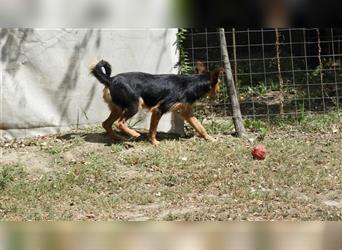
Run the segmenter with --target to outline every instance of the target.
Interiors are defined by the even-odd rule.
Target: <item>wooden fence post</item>
[[[219,30],[220,38],[220,42],[221,52],[223,57],[225,72],[225,78],[227,85],[228,92],[231,102],[232,111],[233,115],[233,122],[235,127],[236,133],[239,137],[246,133],[243,123],[240,107],[239,100],[238,100],[233,77],[228,53],[226,40],[225,36],[225,32],[224,28],[220,28]]]

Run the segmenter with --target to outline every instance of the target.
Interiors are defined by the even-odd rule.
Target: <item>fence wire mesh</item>
[[[334,110],[340,111],[341,106],[342,86],[341,49],[342,29],[331,28],[327,29],[307,28],[287,28],[285,29],[261,29],[257,30],[241,29],[225,29],[228,50],[235,82],[239,95],[241,110],[244,117],[260,118],[285,117],[293,117],[298,118],[309,112],[325,113]],[[219,33],[217,29],[189,29],[186,34],[186,38],[183,45],[191,65],[195,66],[197,61],[202,61],[206,63],[209,70],[223,65],[220,46]],[[215,100],[205,100],[197,105],[197,111],[207,116],[231,116],[230,104],[225,83],[222,78],[221,91],[219,98]]]

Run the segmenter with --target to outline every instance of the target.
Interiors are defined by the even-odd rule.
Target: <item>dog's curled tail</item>
[[[96,66],[91,67],[90,72],[91,74],[97,78],[97,80],[104,84],[105,86],[109,87],[110,83],[111,67],[111,65],[107,62],[103,60],[102,60],[95,65]],[[104,67],[105,73],[103,70]]]

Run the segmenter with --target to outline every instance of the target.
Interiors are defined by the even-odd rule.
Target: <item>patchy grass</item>
[[[248,121],[249,134],[248,138],[235,138],[228,134],[232,131],[231,123],[224,120],[216,120],[204,121],[205,126],[218,139],[214,142],[207,142],[196,137],[163,139],[158,147],[151,146],[146,140],[123,143],[112,143],[104,134],[100,127],[76,131],[67,134],[28,139],[1,144],[2,154],[0,172],[0,215],[3,220],[151,220],[342,220],[342,214],[342,159],[341,154],[342,126],[340,115],[330,115],[324,123],[319,118],[308,120],[299,127],[283,122],[271,126],[264,123]],[[266,160],[262,161],[253,160],[249,151],[260,140],[266,145],[268,152]]]

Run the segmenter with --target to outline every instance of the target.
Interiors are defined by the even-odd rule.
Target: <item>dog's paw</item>
[[[217,140],[213,137],[208,135],[205,139],[212,142],[213,142]]]
[[[157,146],[161,143],[159,141],[155,140],[150,140],[151,144],[155,146]]]
[[[134,132],[132,135],[132,139],[133,137],[135,139],[140,137],[141,135],[141,134],[135,131]]]

